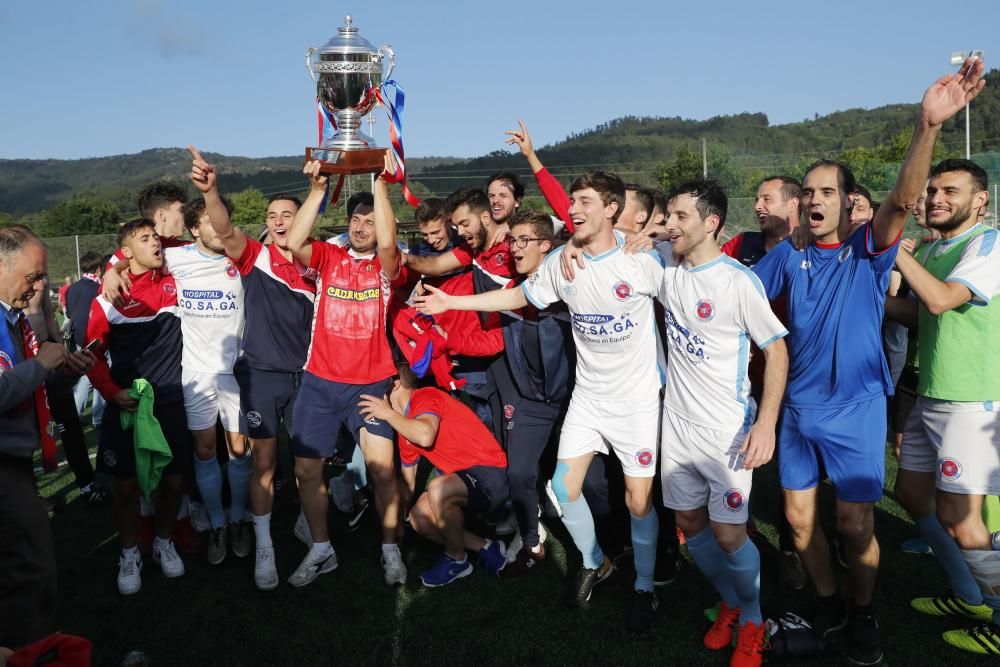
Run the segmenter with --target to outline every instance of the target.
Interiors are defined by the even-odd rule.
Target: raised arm
[[[542,164],[533,148],[533,144],[525,123],[519,119],[519,130],[511,130],[504,133],[508,135],[505,143],[517,145],[527,161],[543,195],[549,205],[556,214],[566,225],[571,234],[575,231],[569,212],[570,201],[568,195],[560,183]]]
[[[896,242],[909,215],[915,206],[924,188],[931,165],[934,146],[942,125],[975,98],[986,84],[982,77],[984,65],[981,59],[968,58],[957,74],[951,74],[941,77],[925,92],[921,104],[921,114],[915,128],[909,151],[892,191],[880,208],[872,223],[873,239],[876,249],[886,249]]]
[[[201,192],[205,203],[205,211],[209,218],[209,222],[222,243],[227,256],[235,259],[241,256],[246,246],[246,237],[242,230],[232,225],[230,218],[217,187],[217,174],[215,166],[206,162],[195,147],[189,145],[188,150],[193,159],[191,174],[191,179],[196,188]]]
[[[400,253],[397,243],[397,230],[396,221],[389,196],[388,184],[384,177],[395,172],[395,161],[391,150],[387,150],[384,159],[384,170],[375,181],[374,190],[374,215],[378,257],[384,273],[391,279],[395,279],[399,275],[400,261]]]
[[[508,310],[514,310],[525,307],[528,303],[527,297],[522,289],[500,289],[474,295],[451,295],[430,285],[424,285],[425,290],[424,294],[414,299],[414,307],[423,314],[434,315],[450,310],[468,310],[484,312],[494,312]]]
[[[439,255],[431,256],[419,256],[412,253],[404,254],[404,261],[409,269],[420,275],[433,276],[442,275],[456,271],[467,265],[461,261],[453,250]]]
[[[312,254],[312,245],[309,238],[323,202],[327,194],[328,178],[320,172],[321,162],[314,160],[306,163],[302,171],[310,179],[310,190],[309,194],[296,214],[286,238],[288,248],[295,258],[306,267],[310,266]]]

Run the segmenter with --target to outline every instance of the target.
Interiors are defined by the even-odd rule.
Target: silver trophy
[[[306,149],[306,160],[317,159],[323,162],[322,171],[326,173],[361,173],[382,171],[384,150],[376,148],[374,139],[360,130],[362,118],[372,110],[376,103],[376,94],[384,79],[390,79],[394,66],[394,53],[388,44],[376,49],[370,42],[359,35],[350,15],[346,15],[343,27],[338,28],[338,34],[321,47],[309,47],[306,56],[306,66],[317,87],[317,97],[324,110],[335,119],[336,132],[319,147]],[[388,58],[388,69],[383,78],[383,61]]]

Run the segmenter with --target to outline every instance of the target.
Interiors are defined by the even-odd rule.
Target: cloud
[[[189,15],[169,13],[160,0],[135,0],[133,7],[134,11],[133,22],[138,39],[166,59],[196,56],[206,53],[206,37],[199,21]]]

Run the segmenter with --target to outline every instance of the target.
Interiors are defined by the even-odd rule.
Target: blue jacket
[[[566,403],[570,397],[575,379],[576,354],[571,322],[566,311],[551,308],[538,312],[537,324],[527,323],[519,316],[507,312],[501,313],[507,366],[516,389],[523,398],[548,403]],[[536,381],[532,376],[521,348],[524,330],[528,326],[537,326],[540,346],[543,378],[541,382]]]

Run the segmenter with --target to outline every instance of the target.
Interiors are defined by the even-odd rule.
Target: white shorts
[[[240,391],[234,375],[205,372],[182,369],[182,382],[185,408],[189,431],[203,430],[215,427],[217,419],[221,419],[224,430],[228,432],[246,432],[241,423],[240,408]]]
[[[706,506],[712,522],[728,524],[740,524],[748,521],[748,502],[752,484],[752,470],[743,469],[743,456],[738,453],[746,438],[745,431],[718,431],[695,424],[665,409],[661,439],[661,478],[664,505],[675,510],[692,510]]]
[[[905,425],[899,468],[915,472],[936,473],[936,487],[942,491],[964,495],[1000,495],[1000,401],[974,402],[950,402],[919,396]]]
[[[570,402],[560,435],[558,459],[569,459],[595,452],[608,454],[613,449],[620,461],[625,475],[632,477],[652,477],[656,474],[658,417],[660,410],[660,399],[657,392],[647,399],[635,399],[627,401],[599,400],[573,394]]]

